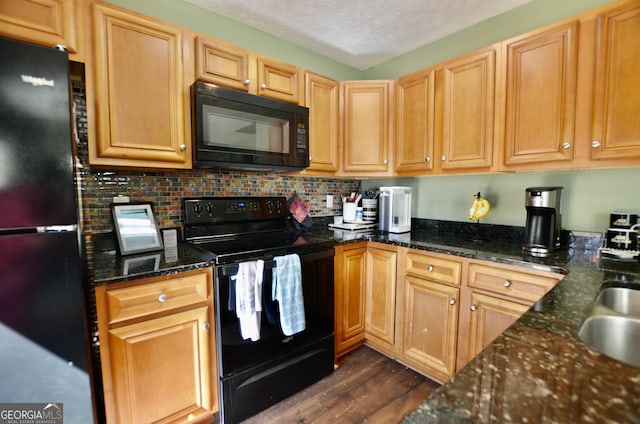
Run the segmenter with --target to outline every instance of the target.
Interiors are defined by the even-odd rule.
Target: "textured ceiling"
[[[191,3],[309,50],[359,70],[366,70],[410,51],[526,3],[532,0],[308,0],[184,0]]]

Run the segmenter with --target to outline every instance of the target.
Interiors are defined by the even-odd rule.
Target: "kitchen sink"
[[[640,317],[640,290],[626,287],[607,287],[600,291],[596,299],[596,303],[611,309],[621,314],[630,315]]]
[[[615,315],[595,315],[587,318],[581,325],[578,331],[578,335],[581,340],[589,345],[603,354],[633,366],[640,367],[640,316],[638,317]]]

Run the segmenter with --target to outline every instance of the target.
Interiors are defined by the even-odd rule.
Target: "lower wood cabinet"
[[[175,275],[140,280],[114,285],[96,287],[96,301],[106,416],[108,423],[195,422],[209,422],[218,408],[213,316],[212,273],[210,269],[187,272]]]
[[[383,244],[376,248],[370,244],[367,248],[366,263],[366,282],[365,311],[365,331],[367,340],[373,343],[379,343],[388,348],[393,348],[395,341],[395,318],[396,296],[396,270],[397,254],[394,246],[389,246],[385,249]]]
[[[537,301],[556,285],[563,275],[545,271],[525,271],[518,267],[471,260],[467,266],[467,280],[463,290],[458,337],[457,370],[461,369],[469,361],[479,353],[497,337],[509,327]]]
[[[364,341],[365,335],[365,286],[366,264],[366,243],[356,243],[354,244],[340,245],[335,247],[334,275],[335,285],[335,294],[334,298],[335,306],[335,348],[336,358],[354,349]]]
[[[360,242],[336,246],[335,265],[335,319],[336,357],[341,356],[363,343],[439,382],[445,382],[510,326],[538,300],[559,282],[563,275],[547,271],[541,271],[427,251],[373,242]]]
[[[440,254],[412,249],[405,252],[406,268],[402,288],[403,292],[402,323],[402,341],[399,353],[399,359],[413,368],[438,381],[444,382],[455,373],[458,320],[458,308],[460,293],[461,272],[464,264],[460,261],[450,259]]]
[[[468,330],[469,334],[468,341],[469,345],[468,352],[468,356],[469,360],[478,354],[498,336],[503,332],[523,314],[529,309],[529,306],[477,292],[472,291],[470,301],[469,327]]]
[[[401,359],[420,371],[438,381],[443,382],[453,375],[455,371],[458,318],[458,308],[460,289],[407,275],[404,282],[405,296],[404,300],[403,335]]]

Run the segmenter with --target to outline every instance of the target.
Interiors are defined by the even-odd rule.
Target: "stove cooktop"
[[[285,197],[206,197],[184,199],[185,215],[185,240],[213,254],[218,264],[251,259],[266,258],[296,252],[302,252],[331,245],[331,241],[321,242],[308,242],[291,224]]]

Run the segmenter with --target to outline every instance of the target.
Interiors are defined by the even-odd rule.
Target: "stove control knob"
[[[199,215],[202,211],[202,207],[200,203],[195,203],[193,207],[194,214],[195,213]]]
[[[209,214],[213,214],[214,210],[214,205],[213,207],[212,203],[207,203],[205,207],[206,212]]]

